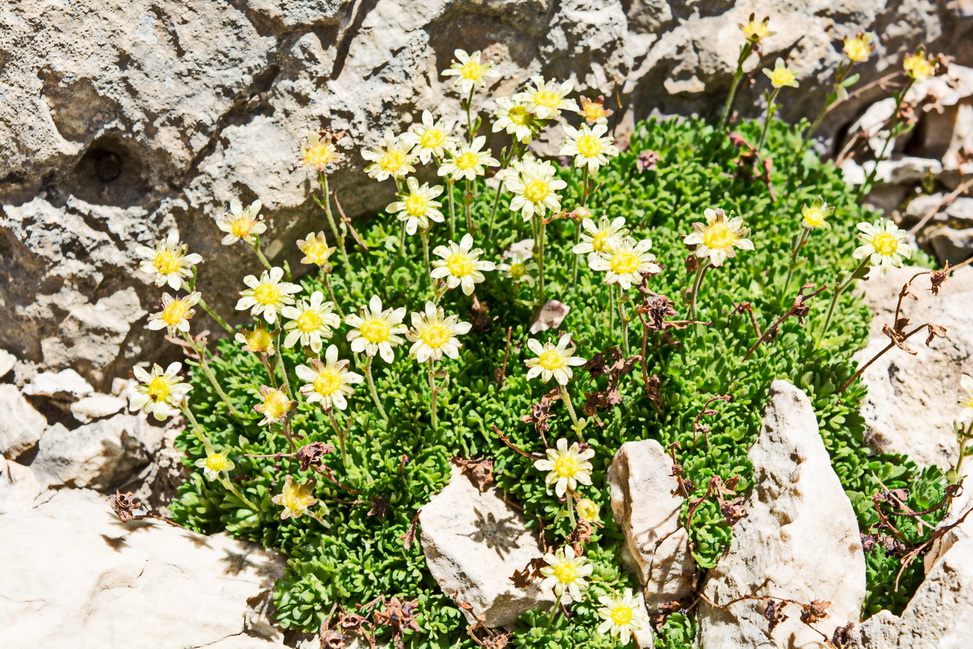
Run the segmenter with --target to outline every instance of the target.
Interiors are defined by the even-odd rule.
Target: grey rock
[[[75,370],[70,368],[57,372],[43,372],[36,375],[31,382],[24,386],[23,393],[28,395],[54,398],[58,400],[73,401],[90,394],[94,391],[91,385]]]
[[[40,439],[47,427],[48,423],[44,416],[35,410],[14,385],[0,384],[0,450],[0,455],[12,459],[16,458],[36,444]]]
[[[17,513],[31,509],[37,497],[42,493],[43,489],[30,468],[13,461],[5,459],[0,454],[0,516]]]
[[[5,350],[0,349],[0,379],[5,378],[15,367],[17,360],[15,356]]]
[[[569,306],[557,300],[551,300],[546,301],[539,311],[528,331],[533,334],[552,329],[556,329],[563,322],[570,310]]]
[[[941,227],[928,234],[928,242],[940,264],[946,264],[957,265],[973,256],[973,228],[958,230],[945,227]]]
[[[494,489],[481,493],[455,466],[449,484],[423,507],[419,519],[422,545],[428,568],[444,593],[470,605],[473,613],[489,627],[511,626],[522,612],[538,607],[549,608],[554,602],[553,596],[542,594],[538,581],[523,589],[515,587],[512,578],[515,572],[525,569],[531,561],[544,555],[542,549],[534,535],[527,529],[520,514],[504,502]],[[469,621],[475,623],[474,616],[463,610]]]
[[[126,405],[126,401],[116,396],[96,393],[85,397],[70,405],[70,411],[79,422],[86,423],[98,419],[102,419],[113,415],[123,410]]]
[[[820,436],[813,408],[805,393],[785,381],[775,381],[770,388],[770,397],[759,436],[748,456],[754,467],[754,487],[747,503],[748,514],[735,525],[731,547],[708,574],[699,613],[699,641],[707,649],[737,649],[741,647],[766,647],[818,649],[825,647],[821,633],[830,638],[835,628],[851,622],[857,624],[865,595],[865,560],[855,513],[831,464],[831,460]],[[750,600],[737,601],[724,609],[707,602],[722,605],[743,596],[755,595],[785,598],[805,603],[817,600],[830,601],[827,618],[811,624],[819,633],[802,623],[795,605],[784,612],[790,616],[769,635],[764,614],[767,603]]]

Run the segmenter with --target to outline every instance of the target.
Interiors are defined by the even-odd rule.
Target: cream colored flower
[[[403,307],[383,310],[382,300],[373,294],[367,307],[362,308],[361,315],[350,314],[345,317],[345,323],[353,329],[347,333],[347,339],[351,344],[351,350],[355,353],[363,353],[370,358],[379,355],[387,363],[392,363],[394,359],[393,348],[405,342],[401,335],[407,332],[407,326],[402,324],[407,310]]]
[[[529,143],[533,138],[538,125],[536,116],[528,110],[526,106],[508,97],[496,99],[497,108],[494,112],[495,120],[491,130],[495,133],[503,131],[513,136],[523,144]]]
[[[559,83],[553,80],[546,82],[542,76],[536,76],[531,79],[531,85],[524,91],[514,96],[514,100],[522,104],[538,118],[544,120],[557,118],[563,110],[578,111],[579,107],[575,101],[566,97],[573,90],[574,84],[572,80]]]
[[[317,503],[311,492],[312,482],[301,484],[295,483],[292,476],[286,476],[282,492],[271,499],[272,503],[282,506],[281,521],[290,518],[299,518],[303,515],[309,513],[309,509]]]
[[[443,76],[455,76],[454,85],[468,95],[474,87],[485,85],[487,78],[493,76],[491,64],[483,62],[480,50],[469,53],[461,49],[455,49],[454,54],[455,59],[447,70],[443,71]]]
[[[400,200],[389,204],[386,208],[387,213],[396,215],[397,220],[404,222],[407,234],[414,235],[420,227],[424,230],[430,227],[430,221],[442,223],[445,219],[440,209],[442,203],[435,200],[443,191],[443,187],[439,185],[431,187],[427,183],[420,186],[414,177],[408,177],[407,182],[407,191],[398,195]]]
[[[531,250],[512,247],[503,253],[503,258],[506,260],[497,266],[497,270],[516,283],[522,282],[526,284],[530,287],[534,286],[535,280],[532,274],[538,270],[537,264],[532,261],[533,257]],[[531,246],[534,240],[529,240]]]
[[[331,255],[338,251],[336,247],[329,246],[326,234],[322,231],[308,234],[305,239],[297,240],[297,246],[305,255],[299,262],[303,264],[312,264],[324,268],[331,266],[330,259]]]
[[[919,48],[915,53],[904,58],[903,67],[909,77],[917,82],[921,82],[935,75],[938,65],[938,61],[932,57],[928,57],[923,49]]]
[[[625,218],[620,216],[610,220],[606,217],[600,217],[597,226],[591,218],[584,218],[581,223],[583,231],[580,236],[580,242],[571,249],[574,254],[587,254],[608,252],[628,235]]]
[[[649,620],[645,604],[641,594],[635,595],[631,589],[626,589],[623,593],[600,597],[598,601],[602,606],[596,611],[603,620],[596,630],[602,634],[609,633],[619,638],[622,642],[627,644],[632,633],[648,628]]]
[[[859,240],[862,245],[854,251],[853,256],[858,259],[868,258],[870,265],[885,270],[892,267],[900,267],[904,259],[910,258],[912,252],[907,242],[907,233],[895,225],[890,219],[879,219],[873,224],[859,223],[857,227],[861,231],[858,235]]]
[[[329,130],[322,130],[309,133],[302,144],[299,165],[309,167],[319,172],[325,172],[330,168],[339,164],[345,158],[339,150],[334,140],[334,134]]]
[[[747,239],[749,232],[744,226],[742,217],[735,217],[728,220],[722,208],[704,210],[705,225],[698,222],[693,224],[694,232],[684,239],[684,244],[697,246],[693,254],[699,259],[709,258],[710,265],[717,267],[722,266],[726,259],[734,257],[736,253],[736,248],[743,250],[753,250],[754,246],[751,240]]]
[[[796,73],[787,67],[782,58],[776,58],[775,67],[773,70],[764,69],[763,72],[770,80],[773,87],[779,89],[787,86],[796,88],[799,85],[796,79]]]
[[[963,374],[960,378],[960,382],[961,388],[966,394],[960,399],[958,403],[964,410],[965,419],[973,418],[973,376]]]
[[[278,422],[285,418],[290,411],[294,408],[296,402],[288,398],[287,394],[279,389],[273,388],[266,386],[260,386],[259,391],[262,402],[254,407],[254,411],[263,414],[263,418],[258,424],[263,425]]]
[[[470,323],[458,321],[457,316],[453,315],[444,318],[444,310],[431,302],[426,302],[424,312],[411,314],[412,327],[407,334],[408,340],[413,343],[409,354],[420,363],[424,363],[428,360],[440,361],[444,355],[453,359],[458,359],[462,344],[457,340],[456,336],[468,333],[472,327]]]
[[[877,45],[872,41],[877,39],[874,33],[868,33],[860,32],[855,36],[850,36],[845,38],[843,42],[843,52],[850,61],[859,63],[866,61],[874,50]]]
[[[464,179],[473,181],[476,177],[485,175],[485,168],[499,166],[499,161],[492,157],[489,150],[482,150],[486,141],[485,136],[477,136],[471,144],[465,144],[459,147],[448,160],[441,165],[438,170],[438,175],[457,181]]]
[[[234,339],[243,345],[242,350],[252,353],[265,354],[271,357],[275,352],[274,339],[272,334],[265,328],[258,326],[251,330],[242,330],[235,334]]]
[[[469,295],[475,291],[475,284],[485,281],[484,271],[493,271],[496,267],[494,263],[489,261],[482,261],[478,258],[484,253],[482,249],[473,249],[473,237],[469,234],[465,234],[459,244],[450,241],[447,246],[438,246],[433,249],[433,254],[442,258],[432,262],[433,269],[430,276],[434,279],[444,279],[449,290],[460,286],[464,294]]]
[[[344,410],[348,407],[346,397],[353,393],[352,385],[360,384],[364,378],[360,375],[347,370],[350,361],[338,359],[338,348],[334,345],[330,345],[325,352],[325,363],[317,359],[310,360],[310,366],[298,365],[296,369],[297,376],[307,383],[300,388],[301,394],[305,396],[309,403],[319,403],[323,409],[328,410],[335,408],[339,410]]]
[[[428,164],[434,159],[442,159],[447,151],[453,150],[456,145],[456,138],[451,134],[452,126],[447,126],[443,119],[435,120],[429,110],[424,110],[421,117],[421,122],[412,126],[401,138],[403,144],[412,149],[413,154],[417,156],[423,164]]]
[[[622,290],[628,290],[634,285],[641,285],[643,274],[658,274],[662,268],[656,263],[654,254],[648,252],[652,245],[650,239],[645,239],[637,242],[629,237],[616,241],[608,252],[600,252],[591,254],[588,259],[589,267],[597,271],[606,272],[605,279],[606,284],[618,284]]]
[[[156,286],[168,285],[172,290],[179,290],[185,285],[185,280],[193,276],[193,267],[202,261],[202,257],[197,253],[187,254],[188,246],[179,242],[178,233],[173,229],[168,235],[165,241],[159,243],[154,249],[139,245],[135,250],[138,255],[144,258],[140,265],[141,272],[151,275]]]
[[[341,323],[340,317],[333,312],[334,304],[326,300],[324,293],[320,291],[315,291],[311,294],[309,302],[300,299],[295,306],[285,306],[281,308],[281,315],[290,320],[284,325],[285,337],[283,343],[284,348],[294,347],[299,341],[301,345],[311,348],[315,353],[319,353],[323,345],[323,339],[332,338],[334,328],[338,327]]]
[[[829,206],[822,198],[818,197],[809,205],[806,204],[802,205],[802,222],[805,227],[814,229],[815,228],[828,229],[831,225],[827,222],[827,218],[831,216],[835,210],[835,206]]]
[[[607,124],[608,119],[615,111],[604,108],[604,97],[599,96],[598,100],[592,100],[585,97],[580,98],[581,108],[578,112],[585,120],[588,125],[603,124]]]
[[[282,282],[284,271],[279,267],[275,267],[268,271],[264,271],[259,279],[253,275],[249,275],[244,278],[245,285],[249,287],[240,293],[241,298],[236,305],[235,310],[250,310],[251,316],[256,317],[262,317],[271,325],[275,324],[281,309],[285,306],[293,304],[294,300],[292,296],[300,291],[300,286],[287,282]]]
[[[161,301],[161,310],[150,315],[147,325],[147,329],[154,330],[167,329],[170,336],[179,333],[188,333],[190,329],[189,321],[195,313],[194,307],[201,298],[201,293],[194,292],[180,298],[175,298],[167,293],[163,294]]]
[[[580,519],[593,524],[599,520],[599,509],[597,504],[589,498],[581,498],[576,505],[576,510]]]
[[[548,565],[541,568],[540,572],[544,578],[541,584],[542,591],[553,594],[564,604],[580,600],[582,591],[587,588],[586,578],[593,572],[593,566],[587,562],[585,557],[576,555],[572,546],[566,546],[553,553],[545,554],[543,558]]]
[[[559,151],[560,156],[574,156],[574,168],[586,167],[590,173],[595,173],[601,167],[607,164],[609,159],[618,155],[619,151],[610,137],[604,137],[608,129],[607,124],[597,124],[593,126],[584,125],[576,129],[564,123],[563,128],[568,137]]]
[[[755,19],[755,14],[751,14],[747,23],[742,23],[739,26],[746,39],[752,43],[756,43],[774,34],[769,29],[769,17],[764,18],[761,22]]]
[[[413,156],[410,154],[409,147],[394,136],[391,130],[387,129],[384,132],[384,145],[379,147],[362,152],[362,158],[372,163],[365,168],[365,172],[372,178],[379,181],[385,180],[390,177],[400,179],[415,171]]]
[[[526,341],[530,351],[536,355],[524,362],[528,368],[527,379],[530,380],[539,376],[543,382],[547,382],[553,377],[559,385],[566,385],[573,376],[572,366],[580,366],[586,363],[584,358],[574,356],[576,348],[571,342],[570,334],[563,334],[556,345],[549,343],[540,343],[537,339],[530,338]]]
[[[218,228],[226,234],[220,242],[224,245],[230,245],[242,239],[247,245],[253,245],[255,241],[255,236],[262,234],[267,231],[267,225],[262,221],[259,213],[262,207],[261,201],[257,200],[244,209],[238,199],[234,198],[230,202],[230,213],[221,215],[216,221]]]
[[[161,421],[178,413],[180,406],[186,401],[186,396],[192,388],[188,383],[182,382],[179,375],[182,368],[181,363],[173,362],[164,370],[157,364],[153,365],[149,372],[140,367],[133,368],[133,373],[139,383],[136,387],[136,394],[131,397],[129,407],[133,411],[139,410],[152,415],[157,420]]]
[[[230,449],[219,452],[212,452],[204,458],[197,460],[193,465],[204,470],[204,475],[207,480],[217,480],[221,478],[221,474],[225,474],[231,471],[235,468],[235,464],[229,457]]]
[[[530,221],[535,215],[542,216],[549,211],[556,213],[561,209],[560,199],[556,192],[563,189],[567,186],[566,182],[556,178],[557,169],[549,161],[539,162],[527,157],[517,168],[511,169],[511,173],[503,176],[504,185],[513,195],[510,205],[511,211],[521,212],[524,221]]]

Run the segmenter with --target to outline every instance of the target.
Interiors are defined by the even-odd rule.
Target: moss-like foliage
[[[547,613],[524,613],[512,641],[516,647],[610,647],[618,642],[595,632],[597,596],[638,585],[619,565],[620,534],[611,517],[605,474],[615,452],[625,441],[651,438],[670,446],[700,497],[711,477],[738,478],[737,494],[749,493],[753,472],[746,453],[758,434],[771,380],[788,379],[807,392],[818,416],[822,437],[865,532],[877,522],[871,495],[884,488],[911,488],[910,504],[918,511],[942,498],[944,478],[936,471],[919,472],[905,457],[871,455],[863,442],[863,421],[858,411],[865,389],[857,384],[839,395],[835,391],[854,373],[851,357],[865,339],[870,315],[851,293],[842,295],[834,321],[819,349],[813,345],[831,295],[827,291],[813,300],[805,325],[788,318],[776,337],[743,361],[756,336],[748,314],[737,306],[748,302],[762,330],[787,310],[802,283],[831,284],[854,266],[855,224],[876,218],[860,205],[833,166],[809,152],[794,160],[801,141],[790,126],[774,123],[769,138],[774,199],[764,182],[739,177],[732,162],[738,153],[725,133],[700,120],[669,119],[638,124],[627,150],[597,175],[598,184],[587,203],[595,216],[624,217],[635,238],[650,237],[663,271],[648,282],[650,290],[669,296],[685,319],[684,294],[693,275],[686,270],[687,249],[682,240],[706,208],[717,207],[744,217],[755,246],[706,274],[695,318],[712,324],[647,335],[647,374],[658,379],[658,404],[647,398],[640,365],[621,380],[622,404],[599,413],[582,434],[595,451],[593,485],[582,492],[600,505],[604,527],[595,531],[585,553],[596,566],[586,598],[550,624]],[[326,508],[327,529],[307,517],[282,521],[271,497],[280,492],[285,475],[300,476],[295,460],[248,457],[290,451],[278,427],[235,423],[202,375],[193,377],[192,409],[215,445],[233,448],[233,483],[261,509],[255,514],[219,484],[194,473],[173,508],[178,521],[205,532],[224,530],[284,553],[290,566],[276,588],[277,621],[286,628],[315,631],[336,605],[348,609],[391,596],[417,601],[420,631],[405,634],[406,647],[473,647],[460,611],[426,571],[419,542],[406,549],[404,539],[418,509],[447,482],[452,456],[494,458],[498,486],[522,508],[531,528],[543,527],[547,544],[560,547],[570,527],[555,496],[546,491],[542,473],[496,438],[494,425],[528,454],[545,448],[534,426],[521,420],[552,386],[526,380],[527,332],[536,308],[532,289],[491,272],[475,294],[488,308],[489,330],[463,336],[460,359],[440,364],[448,376],[440,397],[438,430],[430,427],[428,378],[424,368],[398,349],[395,364],[375,363],[378,391],[391,419],[380,418],[363,383],[351,398],[348,468],[336,452],[325,460],[340,481],[359,491],[353,495],[320,478],[314,492]],[[343,312],[355,311],[376,293],[386,305],[417,311],[433,294],[417,237],[409,238],[401,255],[397,223],[381,214],[360,229],[370,250],[352,255],[352,268],[336,268],[331,280]],[[570,333],[585,358],[622,343],[607,285],[571,252],[577,225],[569,219],[556,219],[547,226],[546,270],[549,295],[572,308],[559,330]],[[231,340],[220,341],[213,369],[240,410],[250,412],[267,377],[259,360]],[[899,611],[922,576],[918,561],[905,571],[898,592],[893,587],[900,561],[879,548],[868,552],[868,613],[884,606]],[[530,225],[501,205],[492,239],[484,235],[495,192],[477,184],[473,212],[485,258],[498,260],[509,244],[531,236]],[[703,569],[713,566],[730,542],[732,531],[712,498],[696,510],[690,525],[696,560]],[[781,293],[802,206],[819,196],[836,208],[829,228],[812,232],[787,295]],[[302,400],[292,426],[309,440],[338,444],[325,414]],[[659,646],[675,649],[693,646],[693,611],[676,612],[657,629]],[[606,380],[578,370],[568,388],[580,408],[585,393],[603,389]],[[548,440],[575,435],[563,403],[555,401]],[[447,312],[469,321],[471,298],[454,289],[442,300]],[[571,210],[580,195],[580,173],[565,169],[564,207]],[[693,424],[710,399],[725,394],[733,399],[709,404],[718,414],[701,417],[710,432],[694,434]],[[192,463],[204,453],[196,439],[186,433],[177,440]],[[643,330],[636,319],[629,328],[631,354],[640,353]],[[640,171],[637,161],[643,150],[659,154],[654,167]],[[334,337],[342,358],[353,358],[342,329]],[[433,246],[448,240],[446,225],[436,225],[431,234]],[[303,360],[303,353],[289,349],[285,355],[290,369]],[[747,123],[739,130],[756,141],[760,124]],[[389,504],[384,518],[371,505],[382,498]],[[321,288],[318,278],[304,279],[307,291]],[[507,357],[502,386],[494,376]],[[643,300],[633,288],[629,309]],[[556,331],[536,336],[554,342]]]

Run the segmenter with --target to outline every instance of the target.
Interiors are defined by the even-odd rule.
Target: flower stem
[[[535,215],[536,228],[535,255],[538,261],[538,267],[537,298],[538,304],[543,304],[545,300],[545,280],[544,269],[545,231],[546,227],[542,215]]]
[[[258,507],[241,493],[230,481],[226,476],[221,475],[219,479],[225,488],[232,493],[252,510],[256,512],[260,511]]]
[[[205,452],[209,454],[215,451],[214,447],[206,436],[204,430],[189,408],[187,404],[183,403],[179,407],[181,411],[190,423],[190,430],[195,437],[203,444]]]
[[[446,181],[449,207],[449,223],[450,237],[455,239],[456,228],[455,199],[453,190],[455,181],[450,179]]]
[[[186,332],[182,332],[183,337],[190,345],[196,353],[199,359],[198,365],[213,386],[217,393],[228,409],[231,415],[235,418],[242,421],[243,416],[232,404],[229,398],[219,384],[206,359],[206,350],[194,339]]]
[[[559,391],[568,411],[570,417],[580,435],[581,426],[575,410],[569,393],[565,385],[559,385]]]
[[[429,253],[428,232],[429,228],[422,228],[420,231],[420,236],[422,244],[426,273],[431,274],[431,267]]]
[[[342,463],[347,472],[351,467],[351,465],[348,458],[346,446],[346,431],[340,426],[332,409],[328,408],[326,411],[332,426],[338,438],[340,454],[342,459]]]
[[[848,287],[857,275],[862,269],[867,267],[869,260],[869,256],[865,256],[857,268],[848,275],[846,279],[836,285],[832,300],[829,307],[824,324],[818,333],[815,339],[815,349],[819,348],[825,335],[830,327],[839,297]]]
[[[283,349],[281,345],[281,333],[278,329],[277,336],[277,352],[276,357],[278,365],[282,375],[282,381],[289,398],[293,398],[294,396],[290,384],[283,358]]]
[[[431,420],[433,432],[438,429],[437,406],[438,395],[439,389],[435,381],[434,363],[431,358],[429,361],[429,370],[428,374],[431,392]]]
[[[472,209],[473,197],[471,189],[471,181],[466,178],[465,185],[464,202],[467,232],[471,234],[474,232],[472,218]]]
[[[318,176],[318,180],[321,187],[323,200],[319,202],[323,207],[331,229],[335,237],[337,247],[343,263],[346,268],[350,266],[347,252],[345,248],[345,237],[343,229],[339,230],[330,205],[330,194],[327,176],[324,172],[319,172]]]
[[[743,64],[753,50],[753,43],[748,40],[741,50],[740,56],[738,60],[738,65],[734,73],[733,81],[728,96],[726,104],[721,117],[720,124],[721,129],[727,126],[729,118],[739,84],[744,74],[743,68]]]
[[[710,264],[709,259],[706,259],[699,267],[697,270],[696,276],[688,298],[688,319],[691,320],[695,319],[696,303],[698,295],[704,275]]]
[[[340,319],[344,320],[344,315],[332,286],[331,285],[329,275],[327,272],[322,272],[322,281],[330,298],[335,307],[336,312]]]
[[[765,118],[759,142],[756,149],[758,157],[763,148],[769,129],[772,117],[776,109],[775,101],[780,91],[780,88],[774,88],[769,97],[767,107]]]
[[[806,243],[812,229],[805,226],[800,237],[794,237],[795,244],[792,249],[791,257],[786,278],[781,293],[781,301],[785,300],[794,271],[796,267],[797,259],[800,251]]]
[[[254,242],[251,247],[252,250],[255,254],[261,263],[269,272],[273,267],[265,256],[261,250],[260,246],[260,242],[259,235],[254,235]]]
[[[234,334],[234,330],[217,314],[212,310],[204,300],[200,297],[198,304],[201,308],[229,334]]]
[[[379,398],[372,373],[372,367],[373,357],[366,356],[364,361],[362,363],[362,368],[365,373],[367,383],[374,403],[383,419],[388,420],[388,416],[385,411]]]
[[[896,101],[894,110],[890,119],[889,128],[889,136],[885,141],[881,150],[871,170],[860,188],[857,196],[859,201],[866,195],[871,188],[878,170],[879,163],[884,159],[890,145],[895,137],[899,119],[899,113],[906,94],[913,84],[914,80],[910,78],[905,85],[896,95]]]
[[[621,323],[623,350],[626,356],[629,354],[628,319],[624,305],[624,295],[621,286],[619,286],[617,303],[619,311],[619,318]]]

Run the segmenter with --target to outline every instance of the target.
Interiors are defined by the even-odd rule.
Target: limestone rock
[[[86,423],[98,419],[109,417],[124,410],[126,406],[125,400],[113,395],[95,393],[70,404],[70,411],[79,422]]]
[[[678,485],[672,474],[672,460],[655,439],[633,442],[627,442],[620,447],[608,471],[613,514],[626,539],[625,556],[643,586],[647,608],[653,613],[661,605],[683,598],[691,593],[697,573],[696,565],[689,550],[686,529],[680,526],[679,519],[683,498],[678,492]]]
[[[965,649],[973,636],[973,541],[967,538],[953,545],[942,557],[928,574],[899,618],[885,609],[864,622],[861,627],[863,649]]]
[[[959,374],[969,370],[973,352],[973,314],[968,306],[973,302],[973,269],[966,267],[957,270],[941,288],[939,296],[930,295],[928,277],[918,277],[911,290],[920,300],[903,300],[902,312],[916,326],[930,321],[947,328],[947,338],[935,338],[928,347],[924,343],[925,333],[918,334],[907,343],[917,353],[914,357],[896,348],[888,352],[865,371],[862,379],[869,388],[862,410],[867,426],[866,442],[878,451],[905,454],[918,464],[949,467],[955,460],[958,449],[951,423],[959,414]],[[883,324],[891,324],[899,291],[912,276],[926,269],[908,267],[892,270],[880,278],[877,274],[860,284],[866,302],[876,315],[871,324],[869,343],[853,357],[860,363],[865,362],[888,344],[888,339],[881,331]]]
[[[0,577],[0,646],[12,649],[124,646],[128,649],[178,649],[207,646],[246,649],[283,649],[279,631],[267,638],[267,621],[246,621],[251,614],[250,602],[268,597],[275,578],[282,573],[282,561],[273,554],[221,535],[201,536],[160,523],[120,523],[111,512],[103,496],[87,490],[61,490],[38,508],[0,517],[0,555],[5,558]]]
[[[31,382],[24,386],[23,391],[26,395],[48,397],[60,400],[67,400],[72,401],[88,395],[94,391],[91,385],[75,370],[69,368],[58,372],[44,372],[37,374]]]
[[[960,495],[953,499],[949,512],[936,529],[951,528],[935,541],[924,559],[924,568],[927,575],[939,560],[952,546],[961,541],[973,540],[973,496],[973,479],[967,476],[964,480]]]
[[[0,516],[30,509],[43,490],[30,468],[13,461],[4,459],[0,454]]]
[[[937,229],[928,236],[928,241],[940,264],[946,264],[957,265],[973,256],[973,228],[958,230],[945,227]]]
[[[0,349],[0,379],[4,378],[13,370],[17,360],[15,356],[5,350]]]
[[[447,596],[456,595],[459,601],[470,604],[474,613],[490,627],[511,626],[521,612],[538,607],[550,608],[554,601],[553,597],[542,594],[537,581],[525,589],[517,588],[511,579],[516,571],[522,570],[533,560],[542,556],[543,552],[536,538],[526,527],[520,514],[505,503],[494,489],[482,493],[455,467],[449,484],[423,507],[419,519],[422,545],[429,570]],[[473,623],[472,616],[463,611]]]
[[[93,422],[71,430],[59,423],[52,426],[41,439],[37,456],[31,466],[36,471],[39,480],[47,486],[89,487],[94,489],[107,490],[118,485],[149,460],[147,450],[139,440],[139,430],[144,421],[135,415],[122,414],[114,417]]]
[[[534,334],[551,329],[556,329],[563,322],[570,310],[569,306],[557,300],[547,300],[542,307],[536,317],[529,330],[530,334]]]
[[[47,426],[47,421],[44,416],[35,410],[14,385],[0,384],[0,450],[0,455],[10,458],[15,458],[33,446],[39,441]]]
[[[857,624],[865,595],[865,560],[854,510],[833,470],[829,456],[820,437],[813,409],[805,394],[786,381],[775,381],[770,387],[770,397],[760,435],[748,455],[754,467],[754,488],[747,503],[748,515],[735,525],[731,547],[708,576],[703,590],[709,601],[721,604],[746,595],[774,596],[807,603],[817,600],[831,601],[827,617],[812,625],[831,638],[834,629],[849,622]],[[791,649],[824,649],[821,636],[802,623],[795,605],[784,611],[790,616],[768,636],[764,602],[745,600],[734,603],[726,611],[705,602],[701,603],[699,622],[700,645],[708,649],[737,649],[741,647],[777,647]]]

